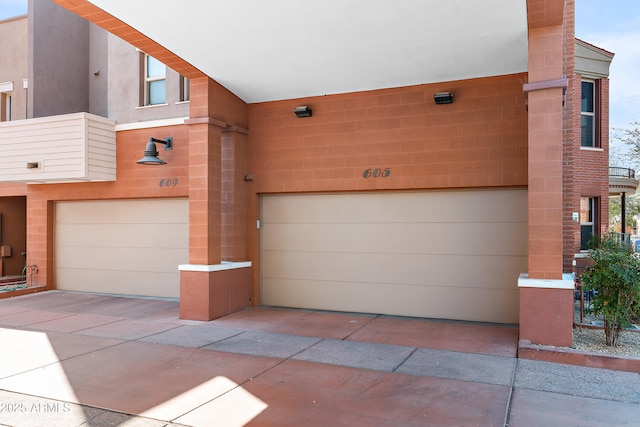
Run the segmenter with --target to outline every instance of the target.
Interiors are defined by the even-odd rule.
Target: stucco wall
[[[61,114],[89,111],[88,87],[89,83],[89,23],[71,12],[48,1],[29,0],[29,21],[32,29],[29,39],[29,79],[30,83],[28,113],[29,117],[42,117]]]
[[[167,105],[140,107],[140,52],[128,43],[47,0],[29,0],[29,24],[31,28],[25,50],[29,51],[29,117],[40,117],[78,112],[88,112],[110,118],[120,123],[129,123],[189,116],[189,103],[180,102],[179,74],[167,67]]]
[[[104,30],[91,23],[89,32],[90,36],[89,68],[88,72],[89,88],[89,112],[104,117],[108,117],[108,102],[107,98],[108,92],[108,52],[107,48],[108,38],[108,33]]]
[[[11,119],[16,120],[26,118],[26,113],[27,91],[23,87],[23,79],[28,79],[28,18],[25,16],[1,21],[0,22],[0,83],[13,82],[14,89],[11,94],[12,100],[12,106]]]
[[[140,102],[141,81],[140,74],[140,60],[142,53],[134,47],[116,36],[110,34],[108,36],[108,117],[120,123],[127,123],[189,116],[189,103],[179,103],[179,74],[171,69],[167,68],[166,82],[167,86],[167,105],[161,105],[141,107]]]

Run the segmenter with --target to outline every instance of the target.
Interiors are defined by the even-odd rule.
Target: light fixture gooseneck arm
[[[165,145],[164,151],[165,150],[172,150],[172,145],[173,147],[172,141],[172,137],[165,138],[164,140],[153,138],[155,137],[150,137],[149,142],[150,143],[160,143]]]

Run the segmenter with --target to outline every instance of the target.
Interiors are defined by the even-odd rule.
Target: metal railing
[[[635,170],[629,168],[617,167],[609,167],[609,176],[612,177],[635,179]]]
[[[611,232],[610,235],[618,242],[623,243],[629,246],[631,246],[631,234],[629,233]]]

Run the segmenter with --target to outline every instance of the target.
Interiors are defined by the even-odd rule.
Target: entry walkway
[[[557,364],[516,358],[518,331],[515,327],[381,316],[256,307],[210,322],[183,321],[178,318],[178,302],[172,301],[50,291],[0,301],[0,425],[15,426],[358,426],[600,426],[632,425],[640,419],[640,378],[638,374]]]

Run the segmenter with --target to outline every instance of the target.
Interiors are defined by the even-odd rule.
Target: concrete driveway
[[[0,301],[0,425],[13,426],[344,426],[606,426],[633,425],[640,420],[640,376],[634,373],[573,366],[517,358],[518,327],[371,315],[260,307],[247,309],[211,322],[186,321],[178,319],[178,301],[174,301],[50,291]]]

